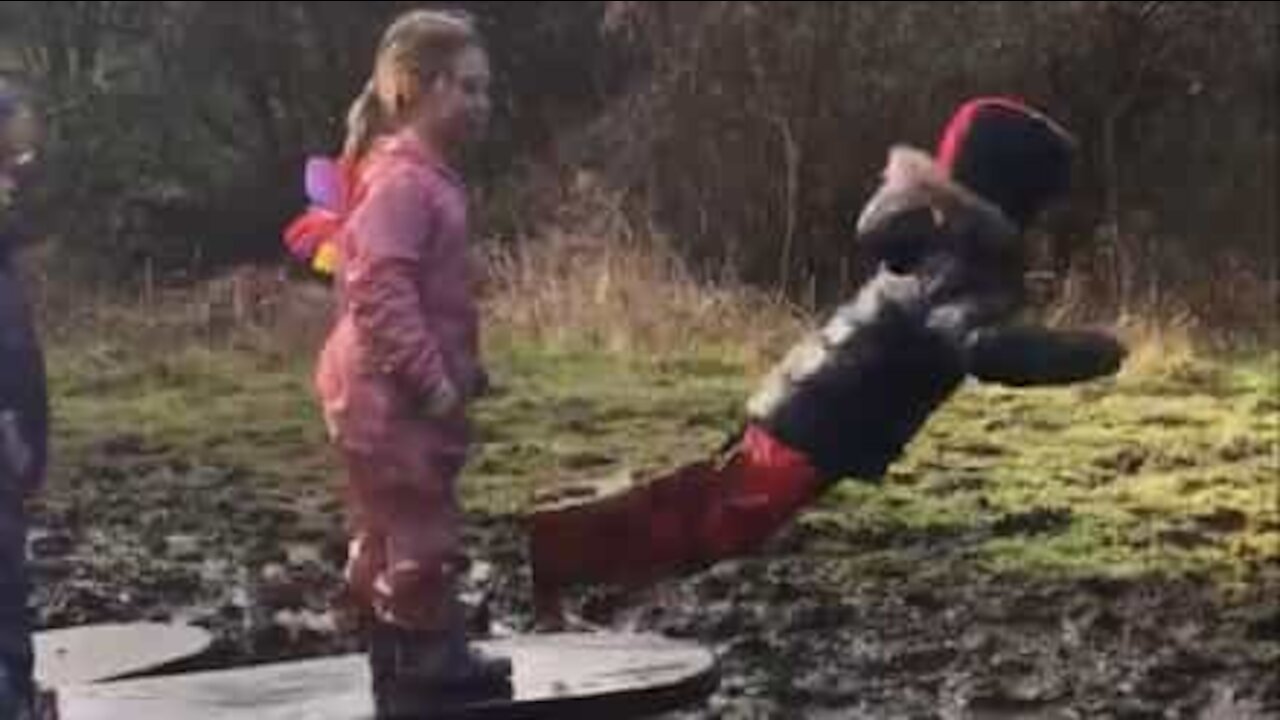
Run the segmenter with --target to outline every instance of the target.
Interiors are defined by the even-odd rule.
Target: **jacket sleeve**
[[[29,310],[12,273],[0,263],[0,482],[15,484],[24,496],[35,492],[43,483],[47,462],[48,430],[48,403],[44,360]]]
[[[361,337],[366,341],[376,370],[395,378],[420,398],[428,398],[446,377],[439,343],[424,318],[419,288],[438,225],[438,218],[422,183],[408,171],[388,176],[372,187],[369,194],[353,214],[349,226],[353,251],[348,253],[345,289],[353,320]]]
[[[1087,381],[1117,373],[1127,354],[1127,349],[1111,336],[1098,332],[1079,330],[1055,330],[1031,326],[1011,326],[981,329],[971,333],[966,344],[967,363],[970,374],[982,381],[1012,386],[1036,386],[1063,385]]]

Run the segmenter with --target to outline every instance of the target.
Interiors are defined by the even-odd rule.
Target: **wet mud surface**
[[[964,536],[881,533],[851,537],[817,523],[790,530],[756,557],[721,564],[707,571],[627,599],[596,591],[575,596],[575,609],[588,621],[615,628],[648,630],[707,643],[723,660],[722,686],[704,707],[675,715],[680,718],[1274,718],[1280,709],[1280,569],[1263,567],[1228,592],[1207,578],[1090,578],[1000,577],[963,563]],[[255,489],[227,470],[154,467],[147,472],[162,474],[142,492],[100,475],[38,508],[31,539],[36,609],[43,628],[95,622],[181,619],[212,629],[218,639],[212,651],[189,667],[221,667],[355,650],[357,641],[336,631],[327,609],[345,550],[336,506],[318,493],[313,504]],[[520,632],[530,627],[529,588],[521,529],[511,518],[473,518],[468,530],[477,568],[470,598],[486,597],[494,626]],[[999,522],[994,532],[1053,532],[1062,518],[1042,512]]]

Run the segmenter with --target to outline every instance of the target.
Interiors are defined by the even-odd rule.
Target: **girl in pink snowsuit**
[[[487,58],[466,18],[418,10],[398,19],[382,38],[372,79],[352,107],[343,164],[347,175],[345,209],[337,241],[338,317],[319,358],[316,385],[329,433],[345,464],[347,505],[352,537],[346,575],[348,595],[374,620],[370,643],[375,695],[382,715],[398,715],[478,687],[485,692],[504,686],[511,667],[506,660],[485,658],[467,646],[455,584],[462,563],[456,485],[471,443],[466,405],[486,384],[478,347],[478,314],[472,286],[465,188],[451,167],[454,152],[485,123],[489,111]]]
[[[435,591],[458,554],[456,479],[466,460],[470,439],[463,394],[476,390],[481,373],[477,339],[477,313],[471,290],[464,189],[452,171],[409,129],[376,140],[357,176],[357,201],[341,243],[342,264],[338,277],[339,317],[322,351],[316,379],[326,422],[346,464],[348,505],[355,532],[347,575],[353,592],[389,621],[412,626],[435,625],[442,595]]]

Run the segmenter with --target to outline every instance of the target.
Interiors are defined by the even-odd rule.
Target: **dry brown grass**
[[[1112,324],[1138,346],[1146,345],[1174,354],[1271,351],[1280,343],[1280,280],[1272,258],[1262,257],[1249,261],[1234,253],[1204,259],[1196,258],[1177,247],[1166,247],[1148,238],[1134,243],[1144,251],[1140,253],[1099,252],[1095,258],[1084,258],[1063,278],[1048,316],[1051,324]]]
[[[535,242],[489,253],[482,314],[487,344],[530,346],[643,358],[712,354],[752,370],[763,370],[803,331],[805,316],[780,300],[738,285],[703,283],[688,273],[677,257],[653,248],[636,247],[555,232]],[[84,286],[39,272],[28,273],[47,341],[53,345],[107,345],[161,353],[194,345],[208,349],[239,348],[282,359],[315,355],[329,322],[332,297],[325,286],[257,268],[242,268],[196,284],[144,291]]]
[[[758,374],[776,361],[816,318],[775,296],[728,281],[697,278],[676,255],[655,241],[613,240],[553,230],[539,239],[488,251],[483,318],[488,344],[532,346],[640,358],[714,355]],[[242,268],[197,284],[148,291],[95,288],[66,282],[39,270],[28,273],[49,343],[111,346],[161,352],[194,346],[215,349],[236,347],[285,361],[313,355],[318,349],[329,320],[331,296],[324,285],[263,268]],[[1063,325],[1083,323],[1113,329],[1132,350],[1123,374],[1133,377],[1156,375],[1217,351],[1192,314],[1164,317],[1135,314],[1108,321],[1103,313],[1049,312],[1049,321]]]
[[[112,352],[161,355],[188,350],[250,349],[263,358],[275,357],[284,360],[315,353],[329,324],[332,296],[325,285],[297,279],[276,268],[242,266],[199,282],[141,283],[131,287],[90,283],[71,277],[56,264],[37,253],[24,258],[24,281],[35,306],[46,345],[52,350],[112,348]]]
[[[489,286],[486,295],[486,315],[495,334],[520,341],[649,356],[713,351],[733,354],[732,359],[757,368],[801,334],[805,316],[777,298],[728,282],[708,282],[694,277],[676,255],[657,245],[637,245],[555,231],[541,239],[491,253]]]
[[[817,319],[780,296],[735,282],[731,273],[696,274],[655,229],[638,226],[622,208],[622,198],[586,173],[550,189],[538,182],[543,209],[520,237],[482,243],[484,322],[490,344],[534,346],[647,358],[711,354],[755,372],[765,371]],[[300,280],[277,268],[243,267],[193,285],[143,281],[130,290],[89,286],[64,279],[52,254],[38,251],[27,259],[35,296],[52,340],[96,338],[162,350],[194,342],[214,347],[246,344],[281,358],[310,356],[317,350],[329,321],[331,294],[323,283]],[[1123,299],[1105,280],[1115,274],[1104,264],[1064,277],[1044,318],[1051,324],[1105,326],[1118,332],[1132,350],[1125,373],[1143,375],[1229,349],[1274,351],[1277,324],[1269,298],[1278,295],[1274,281],[1226,261],[1202,270],[1207,280],[1177,292],[1138,291]],[[1130,287],[1157,288],[1146,277],[1138,277]],[[1215,322],[1223,316],[1239,322]]]
[[[803,331],[810,317],[782,297],[740,284],[727,272],[712,277],[696,275],[657,230],[637,226],[622,209],[622,199],[585,172],[558,191],[554,210],[529,237],[487,246],[484,259],[487,272],[485,292],[486,317],[495,340],[533,343],[640,356],[664,356],[713,352],[756,370],[770,363]]]

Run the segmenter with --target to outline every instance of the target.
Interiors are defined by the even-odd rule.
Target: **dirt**
[[[633,599],[586,592],[578,607],[589,619],[617,628],[650,630],[706,643],[723,659],[723,684],[705,707],[673,718],[1251,718],[1280,717],[1280,568],[1264,567],[1232,594],[1203,578],[1063,578],[995,576],[962,561],[969,539],[962,533],[881,532],[873,536],[851,535],[834,523],[797,526],[756,557],[726,563]],[[330,504],[255,489],[236,469],[175,467],[159,463],[130,466],[130,493],[111,475],[87,477],[38,511],[32,542],[39,623],[48,628],[90,622],[177,618],[209,627],[218,639],[214,650],[188,667],[222,667],[356,650],[357,642],[336,632],[326,612],[344,552],[339,519]],[[516,631],[529,627],[528,580],[520,528],[510,517],[472,517],[469,546],[491,577],[470,596],[488,593],[493,621]],[[993,529],[997,535],[1050,532],[1071,517],[1058,508],[1002,517]],[[1240,523],[1233,515],[1209,512],[1201,519],[1201,531],[1212,532]]]

